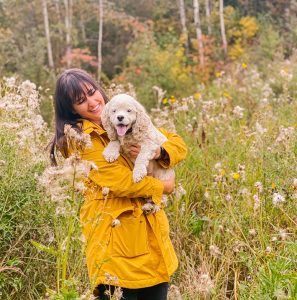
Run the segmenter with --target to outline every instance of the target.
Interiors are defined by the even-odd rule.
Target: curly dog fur
[[[169,178],[174,174],[172,169],[164,169],[153,159],[157,148],[167,141],[167,138],[159,131],[155,128],[145,110],[143,106],[132,97],[126,94],[119,94],[112,98],[106,105],[101,116],[102,124],[108,135],[110,142],[104,150],[103,155],[108,162],[111,162],[117,159],[122,150],[124,154],[129,155],[128,150],[132,144],[137,144],[141,145],[141,149],[134,163],[133,178],[134,182],[139,182],[145,175],[151,175],[157,178],[165,180]]]

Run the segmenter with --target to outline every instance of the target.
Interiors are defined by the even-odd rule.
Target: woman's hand
[[[137,144],[136,144],[129,146],[129,150],[130,158],[135,159],[136,159],[141,149],[141,146]],[[156,151],[155,150],[155,155],[153,159],[158,159],[160,156],[161,151],[161,147],[158,147]]]
[[[172,193],[175,187],[175,176],[172,177],[168,180],[162,180],[162,181],[164,185],[164,194],[168,194]]]
[[[132,159],[136,159],[139,153],[140,153],[141,147],[140,145],[136,144],[135,145],[131,145],[129,148],[129,152],[131,160]]]

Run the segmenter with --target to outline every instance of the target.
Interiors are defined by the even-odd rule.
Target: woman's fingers
[[[129,152],[131,157],[134,158],[136,158],[138,155],[141,149],[141,146],[139,145],[131,145],[129,148]]]

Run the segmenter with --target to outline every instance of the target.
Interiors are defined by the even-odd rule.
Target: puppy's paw
[[[119,158],[120,153],[117,151],[111,151],[107,148],[102,152],[104,153],[102,153],[104,157],[107,162],[112,162],[116,160],[117,160],[118,156]]]
[[[142,180],[145,175],[146,177],[147,173],[147,167],[146,169],[145,165],[136,165],[135,167],[134,165],[133,176],[133,180],[134,182],[138,182]]]
[[[111,141],[105,148],[102,154],[105,159],[107,162],[111,162],[116,161],[120,154],[120,145],[118,141]]]

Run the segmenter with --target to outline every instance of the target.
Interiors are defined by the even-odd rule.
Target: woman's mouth
[[[94,109],[90,110],[90,112],[95,113],[93,112],[98,112],[100,110],[101,106],[99,103]]]

